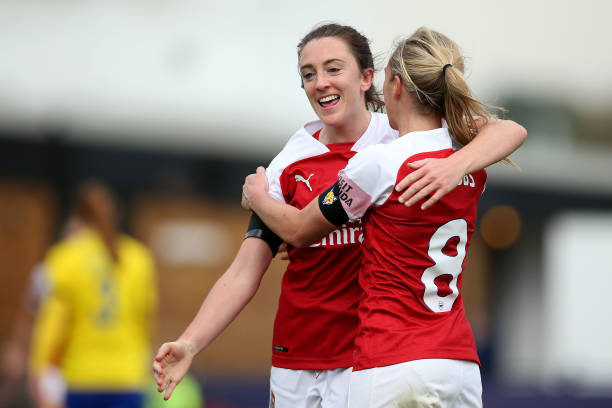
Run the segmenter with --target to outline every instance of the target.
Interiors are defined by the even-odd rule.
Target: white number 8
[[[430,240],[428,252],[429,257],[436,263],[433,266],[426,268],[423,273],[421,279],[425,287],[423,299],[426,305],[434,312],[438,313],[450,311],[459,293],[457,286],[458,278],[462,271],[462,266],[466,253],[465,249],[467,241],[467,222],[463,219],[455,219],[441,226],[435,231]],[[451,275],[452,277],[449,287],[452,293],[446,296],[442,297],[438,295],[438,288],[433,279],[443,275]],[[454,256],[447,255],[441,251],[448,241],[454,237],[458,237],[459,241],[456,247],[458,253]]]

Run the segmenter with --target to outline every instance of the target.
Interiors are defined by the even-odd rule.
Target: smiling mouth
[[[318,102],[321,107],[329,107],[334,105],[339,101],[340,97],[339,95],[330,95],[319,99]]]

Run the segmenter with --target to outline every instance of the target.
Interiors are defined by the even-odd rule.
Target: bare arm
[[[480,170],[505,158],[520,147],[527,136],[527,132],[521,125],[509,120],[493,120],[481,128],[479,133],[472,141],[449,157],[444,159],[426,159],[409,164],[415,170],[396,185],[396,191],[406,190],[398,199],[407,206],[413,205],[429,195],[432,196],[420,207],[424,209],[428,208],[453,189],[464,175]]]
[[[272,259],[272,252],[266,242],[258,238],[247,238],[243,242],[233,262],[212,288],[200,308],[194,319],[177,341],[163,344],[158,351],[155,357],[153,365],[159,392],[165,391],[164,399],[168,400],[176,386],[187,372],[195,355],[205,348],[229,325],[248,303],[257,291],[262,278]]]
[[[313,199],[307,206],[300,210],[290,205],[280,203],[267,194],[267,181],[264,168],[259,166],[256,173],[248,176],[243,187],[243,206],[252,209],[264,222],[271,230],[286,242],[296,247],[303,247],[308,245],[337,228],[324,217],[319,208],[317,198]]]

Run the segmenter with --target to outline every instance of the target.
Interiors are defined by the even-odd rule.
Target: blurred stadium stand
[[[29,268],[40,258],[66,211],[71,188],[81,179],[93,177],[108,181],[120,194],[126,204],[124,223],[130,232],[150,245],[157,257],[161,300],[159,343],[177,337],[193,316],[206,293],[231,260],[241,241],[248,215],[238,207],[243,177],[271,158],[244,160],[229,156],[179,153],[112,145],[79,144],[66,139],[58,129],[35,138],[22,138],[17,131],[0,132],[0,220],[3,255],[1,266],[9,284],[2,286],[4,307],[1,337],[5,337]],[[609,214],[612,207],[612,161],[607,146],[594,147],[577,141],[573,132],[556,144],[555,135],[540,134],[527,117],[517,119],[531,131],[525,147],[512,158],[523,168],[521,173],[500,164],[490,168],[490,178],[479,209],[480,219],[468,260],[464,282],[465,305],[478,340],[482,360],[486,405],[498,407],[511,406],[599,406],[610,403],[611,370],[604,370],[597,385],[542,369],[550,355],[545,349],[555,345],[547,336],[546,285],[546,236],[550,223],[565,212]],[[254,407],[266,404],[272,325],[284,263],[275,261],[254,300],[227,331],[195,361],[194,373],[202,385],[210,407]],[[608,310],[592,312],[609,324]],[[604,342],[612,339],[612,335],[608,329],[599,333]],[[600,350],[600,357],[605,361],[610,358],[610,350]],[[610,283],[610,277],[599,277],[601,283]],[[573,369],[583,372],[577,360]],[[600,267],[609,272],[609,264]]]

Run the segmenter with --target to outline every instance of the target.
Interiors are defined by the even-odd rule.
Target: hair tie
[[[452,67],[452,63],[451,65],[450,63],[445,65],[444,66],[442,70],[443,77],[445,74],[445,72],[448,67]]]

